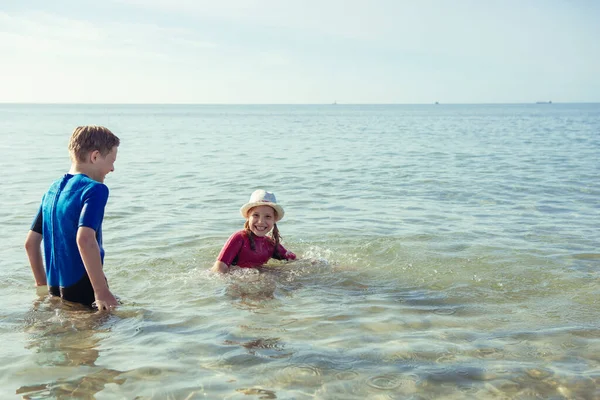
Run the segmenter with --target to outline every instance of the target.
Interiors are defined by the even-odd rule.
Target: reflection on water
[[[242,388],[240,389],[236,389],[236,391],[242,393],[246,395],[250,395],[257,396],[258,399],[277,399],[277,397],[274,391],[264,389],[250,388]]]
[[[52,398],[90,398],[97,395],[145,399],[241,398],[350,399],[432,399],[453,396],[457,398],[598,398],[600,378],[600,330],[596,325],[556,326],[549,324],[537,327],[517,321],[518,309],[512,309],[502,318],[501,296],[481,297],[479,304],[472,304],[473,293],[463,293],[461,287],[444,290],[408,283],[403,287],[390,281],[373,284],[370,273],[332,264],[300,259],[297,263],[270,265],[260,270],[234,270],[230,275],[218,276],[202,272],[198,275],[206,278],[200,291],[194,279],[188,282],[190,293],[202,292],[190,300],[199,304],[194,314],[176,305],[155,306],[154,312],[137,305],[134,310],[119,310],[113,314],[101,314],[46,296],[40,296],[27,313],[23,329],[27,337],[26,348],[33,353],[33,362],[20,373],[29,376],[28,382],[13,392],[27,399]],[[495,318],[489,318],[483,310],[495,310]],[[130,362],[140,350],[145,358]],[[124,366],[114,370],[106,365]]]
[[[274,299],[276,286],[274,281],[268,273],[261,273],[261,270],[252,268],[237,268],[233,267],[229,275],[224,275],[227,280],[226,295],[233,300],[233,306],[240,309],[251,310],[258,312],[265,306],[265,302],[271,299]]]
[[[231,300],[234,307],[244,310],[259,312],[264,308],[273,307],[273,300],[287,297],[293,295],[293,292],[301,288],[302,284],[299,278],[304,275],[314,273],[316,270],[313,262],[301,260],[294,262],[273,262],[262,268],[245,268],[231,267],[229,274],[221,276],[225,283],[225,295]]]
[[[16,390],[16,394],[22,395],[24,399],[57,398],[92,398],[94,394],[100,391],[109,383],[122,384],[125,380],[119,377],[123,372],[95,366],[99,353],[100,336],[109,332],[110,321],[116,317],[107,313],[92,312],[89,308],[75,303],[65,302],[44,292],[44,287],[37,290],[40,296],[33,304],[25,319],[24,331],[27,336],[27,348],[35,354],[34,365],[19,373],[35,377],[40,383],[22,386]]]
[[[279,338],[257,338],[252,340],[241,342],[233,340],[225,340],[224,345],[239,345],[246,349],[248,354],[271,358],[277,358],[277,359],[290,357],[293,353],[285,352],[285,345],[280,342]]]
[[[71,379],[67,379],[61,378],[54,381],[43,384],[27,386],[23,386],[16,390],[16,394],[22,395],[22,399],[33,400],[44,398],[60,399],[67,398],[79,398],[86,399],[93,398],[95,393],[97,393],[104,389],[106,385],[112,383],[120,385],[124,383],[125,379],[119,377],[122,372],[108,369],[101,369],[97,371],[89,373],[79,378]]]
[[[600,399],[600,335],[598,177],[600,110],[598,105],[564,105],[542,109],[533,105],[429,106],[280,106],[0,105],[0,131],[15,132],[3,156],[6,175],[2,188],[14,194],[1,201],[0,335],[9,345],[0,346],[0,397],[56,398],[141,399],[446,399]],[[129,301],[108,318],[42,297],[32,305],[31,272],[25,267],[21,240],[48,182],[65,171],[64,132],[73,128],[75,120],[103,121],[125,135],[119,170],[108,178],[111,195],[105,220],[106,271],[112,287]],[[236,270],[224,277],[207,273],[228,235],[240,226],[238,208],[257,183],[275,191],[285,203],[286,217],[280,226],[286,246],[300,257],[291,263],[272,262],[261,270]],[[274,136],[272,156],[257,164],[250,155],[263,152],[265,131]],[[254,180],[243,180],[251,164]],[[144,158],[133,151],[143,142]]]

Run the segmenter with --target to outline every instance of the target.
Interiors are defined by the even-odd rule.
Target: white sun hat
[[[246,219],[248,212],[251,208],[264,205],[272,207],[276,212],[276,222],[282,219],[284,215],[284,210],[281,206],[277,204],[276,198],[274,194],[261,189],[258,189],[252,193],[248,202],[242,206],[240,210],[241,214]]]

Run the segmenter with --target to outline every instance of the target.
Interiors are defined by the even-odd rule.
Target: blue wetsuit
[[[94,292],[79,251],[76,241],[77,232],[79,227],[87,227],[95,230],[102,262],[104,258],[104,250],[102,246],[102,231],[101,227],[109,192],[107,186],[90,178],[83,174],[72,175],[67,173],[63,177],[54,182],[44,196],[37,215],[32,225],[31,230],[42,234],[47,282],[50,293],[70,301],[91,305],[95,300]]]

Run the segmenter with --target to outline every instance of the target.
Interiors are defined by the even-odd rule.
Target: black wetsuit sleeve
[[[38,212],[37,216],[36,216],[30,229],[33,231],[43,235],[43,216],[42,211],[40,206],[40,210]]]

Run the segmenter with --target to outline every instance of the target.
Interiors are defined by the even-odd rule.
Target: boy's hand
[[[287,251],[285,254],[285,259],[288,260],[294,260],[296,259],[296,255],[292,252],[291,251]]]
[[[110,291],[102,295],[98,294],[95,295],[95,304],[96,308],[100,311],[109,311],[118,306],[118,302],[114,296]]]

